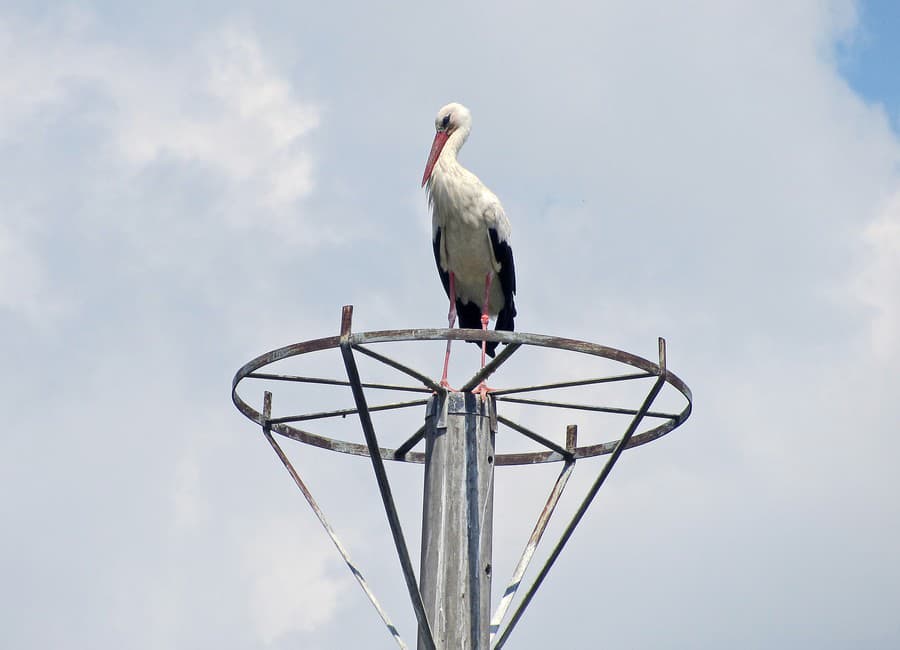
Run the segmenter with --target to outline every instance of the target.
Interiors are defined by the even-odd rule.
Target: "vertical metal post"
[[[489,641],[491,574],[495,419],[492,415],[494,401],[489,396],[485,400],[467,391],[438,394],[429,401],[425,429],[426,449],[420,582],[424,604],[438,650],[487,650]]]

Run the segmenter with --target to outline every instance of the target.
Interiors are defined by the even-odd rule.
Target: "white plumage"
[[[460,327],[469,328],[487,327],[487,316],[497,316],[496,329],[513,331],[516,312],[514,303],[515,285],[514,261],[509,243],[511,227],[498,198],[471,172],[458,163],[457,154],[468,137],[471,127],[471,114],[467,108],[456,102],[441,108],[435,120],[436,133],[423,179],[432,209],[433,241],[435,259],[451,304],[449,319],[452,328],[458,311]],[[493,357],[496,343],[488,343],[482,350]],[[486,290],[489,298],[485,305]],[[445,361],[444,383],[447,370]]]

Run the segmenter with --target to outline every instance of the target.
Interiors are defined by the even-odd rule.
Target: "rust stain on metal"
[[[578,427],[574,424],[569,424],[571,425],[567,425],[566,432],[566,448],[570,453],[574,453],[577,447],[577,431]]]
[[[353,309],[353,305],[346,305],[342,308],[341,331],[340,337],[342,342],[345,342],[349,338],[351,331]]]

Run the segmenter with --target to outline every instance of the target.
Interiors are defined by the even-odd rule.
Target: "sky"
[[[429,214],[420,182],[438,107],[457,100],[473,110],[473,131],[459,158],[499,195],[511,220],[518,276],[518,330],[585,339],[654,359],[658,335],[667,339],[669,367],[692,387],[695,412],[681,428],[657,442],[626,452],[507,645],[511,648],[891,648],[900,646],[900,499],[900,401],[900,87],[895,76],[900,16],[895,2],[814,1],[471,3],[234,3],[7,2],[0,11],[0,350],[5,361],[0,458],[0,630],[8,648],[396,648],[261,434],[230,402],[230,378],[251,357],[290,343],[337,334],[342,304],[355,305],[355,331],[445,326],[447,305],[432,258]],[[414,643],[414,623],[368,462],[284,442],[287,449],[407,642]],[[498,469],[494,555],[496,587],[511,570],[557,469]],[[407,534],[416,557],[422,468],[390,465]],[[584,359],[535,354],[516,367],[542,378],[590,371]],[[582,461],[550,534],[557,533],[603,462]],[[479,360],[474,346],[458,345],[450,378],[464,379]],[[571,416],[510,410],[556,434]],[[442,358],[439,345],[405,352],[436,375]],[[321,357],[296,367],[342,378],[337,357]],[[284,399],[327,404],[348,396],[310,392]],[[404,425],[386,419],[384,439],[403,439]],[[362,439],[349,418],[337,432]]]

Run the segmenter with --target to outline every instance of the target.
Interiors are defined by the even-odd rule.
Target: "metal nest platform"
[[[659,357],[656,363],[620,350],[588,342],[536,334],[462,329],[424,329],[351,332],[352,306],[343,307],[340,335],[285,346],[256,357],[238,370],[232,382],[232,399],[237,409],[259,426],[399,646],[407,648],[300,476],[272,434],[331,451],[370,457],[418,625],[418,648],[430,650],[456,648],[484,649],[502,647],[623,451],[656,440],[681,425],[691,415],[692,393],[683,381],[667,369],[665,340],[658,339]],[[480,415],[485,423],[480,432],[468,418],[462,436],[474,450],[477,438],[490,438],[489,454],[482,461],[471,455],[456,460],[465,467],[461,483],[466,502],[459,540],[441,539],[442,543],[468,546],[468,582],[460,587],[469,593],[467,625],[472,633],[451,643],[433,629],[436,610],[427,608],[411,562],[384,465],[384,460],[426,464],[426,480],[433,446],[431,437],[424,452],[415,450],[436,427],[447,426],[447,405],[452,401],[471,416]],[[490,521],[485,534],[475,506],[493,508],[493,466],[524,465],[562,461],[563,466],[488,627],[483,613],[485,582],[489,605],[491,563],[485,564],[482,555],[490,556]],[[379,344],[447,340],[494,341],[506,344],[495,358],[460,387],[459,391],[450,393],[425,374],[373,349]],[[561,351],[602,358],[628,367],[629,372],[548,383],[497,387],[483,403],[470,392],[498,371],[519,350],[530,347]],[[607,454],[608,459],[503,632],[499,631],[577,460]],[[577,426],[566,426],[564,444],[497,413],[499,403],[623,416],[627,423],[613,440],[579,446]],[[249,380],[349,388],[356,407],[273,415],[273,394],[266,390],[259,410],[243,399],[239,390]],[[653,383],[635,408],[528,398],[528,394],[605,384],[623,385],[644,379]],[[427,406],[426,422],[394,449],[378,445],[372,413]],[[348,379],[274,373],[270,367],[290,358],[331,349],[339,349]],[[358,416],[366,444],[311,432],[302,426],[352,415]],[[364,382],[360,376],[356,355],[368,357],[414,381],[403,384]],[[493,439],[499,423],[530,440],[535,450],[494,454]],[[651,406],[666,385],[682,396],[685,405],[677,412],[652,411]],[[368,405],[366,391],[422,393],[419,399]],[[487,496],[477,487],[479,472],[490,472],[490,492]],[[646,417],[653,426],[639,430]],[[423,540],[423,575],[427,570]]]

